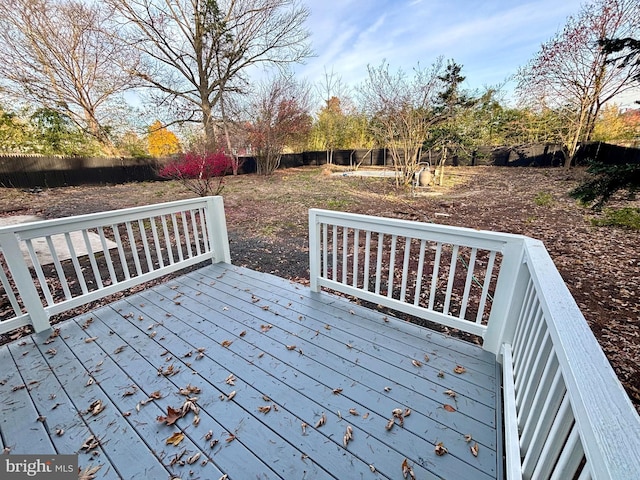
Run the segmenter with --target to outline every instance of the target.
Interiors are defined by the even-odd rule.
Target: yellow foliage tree
[[[180,143],[176,135],[163,126],[160,121],[156,120],[149,128],[148,141],[148,150],[150,155],[154,157],[164,157],[181,152],[181,148]]]

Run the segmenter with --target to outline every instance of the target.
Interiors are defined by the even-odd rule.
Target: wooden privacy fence
[[[506,470],[509,479],[623,479],[640,478],[640,419],[542,243],[528,237],[376,217],[312,209],[309,223],[311,288],[318,293],[324,287],[482,337],[484,349],[493,353],[502,364]]]

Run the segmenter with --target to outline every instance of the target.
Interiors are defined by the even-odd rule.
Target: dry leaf
[[[466,368],[460,365],[458,365],[454,368],[453,372],[457,374],[461,374],[466,372]]]
[[[183,410],[179,409],[175,409],[171,406],[167,406],[167,416],[161,416],[163,415],[157,417],[157,421],[171,425],[175,424],[176,421],[184,416]]]
[[[346,449],[348,445],[348,444],[353,438],[353,430],[351,426],[347,426],[345,433],[343,437],[343,445]]]
[[[423,364],[419,361],[414,359],[413,361],[412,359],[412,364],[416,367],[422,367]]]
[[[227,395],[226,399],[229,401],[232,400],[235,396],[236,395],[236,391],[235,390],[231,392]]]
[[[365,413],[362,417],[363,419],[367,419],[369,416],[370,415],[368,411],[367,413]]]
[[[450,412],[454,412],[457,410],[454,407],[448,404],[444,404],[443,408],[447,411]]]
[[[80,449],[83,450],[87,451],[87,452],[96,448],[101,445],[100,444],[100,439],[94,435],[92,435],[87,438],[83,444]]]
[[[411,466],[408,463],[408,461],[406,457],[402,462],[401,466],[402,470],[403,478],[413,480],[417,479],[416,478]]]
[[[261,326],[261,330],[264,334],[265,333],[270,330],[273,326],[270,324],[262,324]]]
[[[196,462],[197,462],[201,455],[199,452],[187,458],[186,463],[190,465]]]
[[[225,379],[225,383],[234,387],[236,378],[233,374],[231,374]]]
[[[266,406],[262,406],[258,407],[258,411],[265,414],[270,412],[272,408],[271,405],[264,405]]]
[[[115,354],[119,354],[120,353],[128,346],[126,345],[121,345],[115,349],[113,353]]]
[[[204,437],[206,441],[210,441],[213,436],[213,431],[211,430],[209,430],[205,435]]]
[[[470,443],[472,439],[472,435],[470,434],[466,434],[465,436],[464,434],[465,442]]]
[[[97,400],[93,402],[92,402],[89,407],[87,411],[87,413],[91,413],[94,417],[95,416],[102,412],[106,407],[101,400]]]
[[[247,333],[246,330],[243,330],[243,331],[239,333],[240,338],[241,337],[244,337],[246,334]]]
[[[198,387],[189,384],[185,387],[180,389],[179,392],[181,395],[188,396],[201,393],[201,389]]]
[[[404,411],[403,416],[406,417],[410,416],[411,414],[411,410],[408,408],[407,407]]]
[[[223,475],[218,479],[221,480],[228,480],[228,474],[225,474]]]
[[[429,362],[430,361],[430,357],[426,354],[424,354],[424,358],[425,362]]]
[[[57,436],[61,436],[64,435],[64,429],[56,429],[55,432]]]
[[[438,374],[436,375],[440,378],[444,378],[444,371],[440,370]]]
[[[154,391],[149,395],[149,399],[161,399],[162,397],[162,395],[160,391]]]
[[[385,386],[384,389],[385,392],[389,392],[391,391],[391,387]]]
[[[288,345],[286,346],[287,350],[295,350],[296,348],[296,346],[294,345]]]
[[[331,330],[331,326],[329,324],[325,324],[324,327],[326,330]]]
[[[57,350],[54,348],[50,348],[44,353],[50,354],[48,355],[55,356],[57,354]]]
[[[359,414],[355,408],[351,408],[350,410],[349,408],[349,412],[351,415],[358,416]]]
[[[479,452],[479,446],[477,442],[472,446],[471,445],[470,450],[474,457],[477,457]]]
[[[236,438],[235,434],[229,433],[227,439],[226,437],[225,442],[229,443],[235,440]]]
[[[305,435],[306,433],[307,423],[303,422],[301,424],[302,434]]]
[[[350,349],[353,348],[353,345],[349,343],[348,344],[347,342],[346,347]]]
[[[370,464],[369,467],[371,472],[374,473],[376,472],[376,469],[374,465],[372,464]]]
[[[230,340],[225,340],[221,342],[221,345],[226,348],[227,348],[234,342]]]
[[[317,428],[325,424],[326,422],[326,415],[323,413],[319,420],[317,422],[315,426]]]
[[[99,338],[96,336],[94,337],[90,337],[85,339],[84,341],[85,343],[89,343],[93,342]]]
[[[452,398],[456,398],[457,395],[456,392],[453,391],[449,389],[450,390],[446,390],[444,393]]]
[[[195,414],[194,417],[193,422],[192,422],[194,426],[198,426],[200,422],[200,418],[199,415]]]
[[[86,467],[85,466],[84,470],[80,471],[78,475],[78,480],[93,480],[96,478],[96,474],[102,467],[102,465],[92,466],[90,465]]]
[[[449,452],[448,451],[441,441],[436,444],[435,451],[436,455],[441,456],[442,456]]]
[[[386,430],[391,430],[395,424],[395,422],[394,417],[387,422],[386,427],[385,425]]]
[[[344,390],[341,388],[336,388],[332,390],[333,394],[337,395],[341,393]]]
[[[177,446],[183,441],[185,437],[184,433],[180,432],[175,432],[175,433],[170,436],[170,437],[166,439],[166,443],[167,445],[171,444],[172,445]]]

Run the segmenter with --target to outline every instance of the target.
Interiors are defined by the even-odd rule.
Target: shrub
[[[202,154],[193,152],[189,152],[177,160],[168,164],[160,170],[159,176],[163,178],[174,179],[179,181],[189,190],[200,196],[219,195],[223,189],[224,176],[229,172],[232,166],[232,159],[222,151],[212,152]]]
[[[640,208],[625,207],[618,209],[605,209],[604,214],[604,218],[600,219],[594,219],[593,224],[597,226],[610,226],[626,228],[634,230],[640,230]]]
[[[640,189],[640,163],[614,164],[606,164],[598,162],[591,162],[588,171],[592,176],[585,182],[574,189],[570,193],[571,196],[586,204],[593,203],[593,209],[600,210],[615,193],[621,190],[626,190],[628,194],[629,198],[633,198],[634,194]]]

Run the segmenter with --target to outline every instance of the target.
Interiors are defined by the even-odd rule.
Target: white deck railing
[[[0,334],[22,326],[32,324],[36,332],[48,329],[50,316],[206,260],[230,262],[224,210],[221,197],[209,197],[38,222],[0,227],[0,278],[2,293],[8,302],[0,320]]]
[[[553,263],[541,242],[522,236],[320,210],[310,210],[310,286],[316,292],[325,287],[434,322],[482,336],[484,348],[494,353],[503,366],[503,383],[506,471],[508,479],[640,479],[640,419]]]

